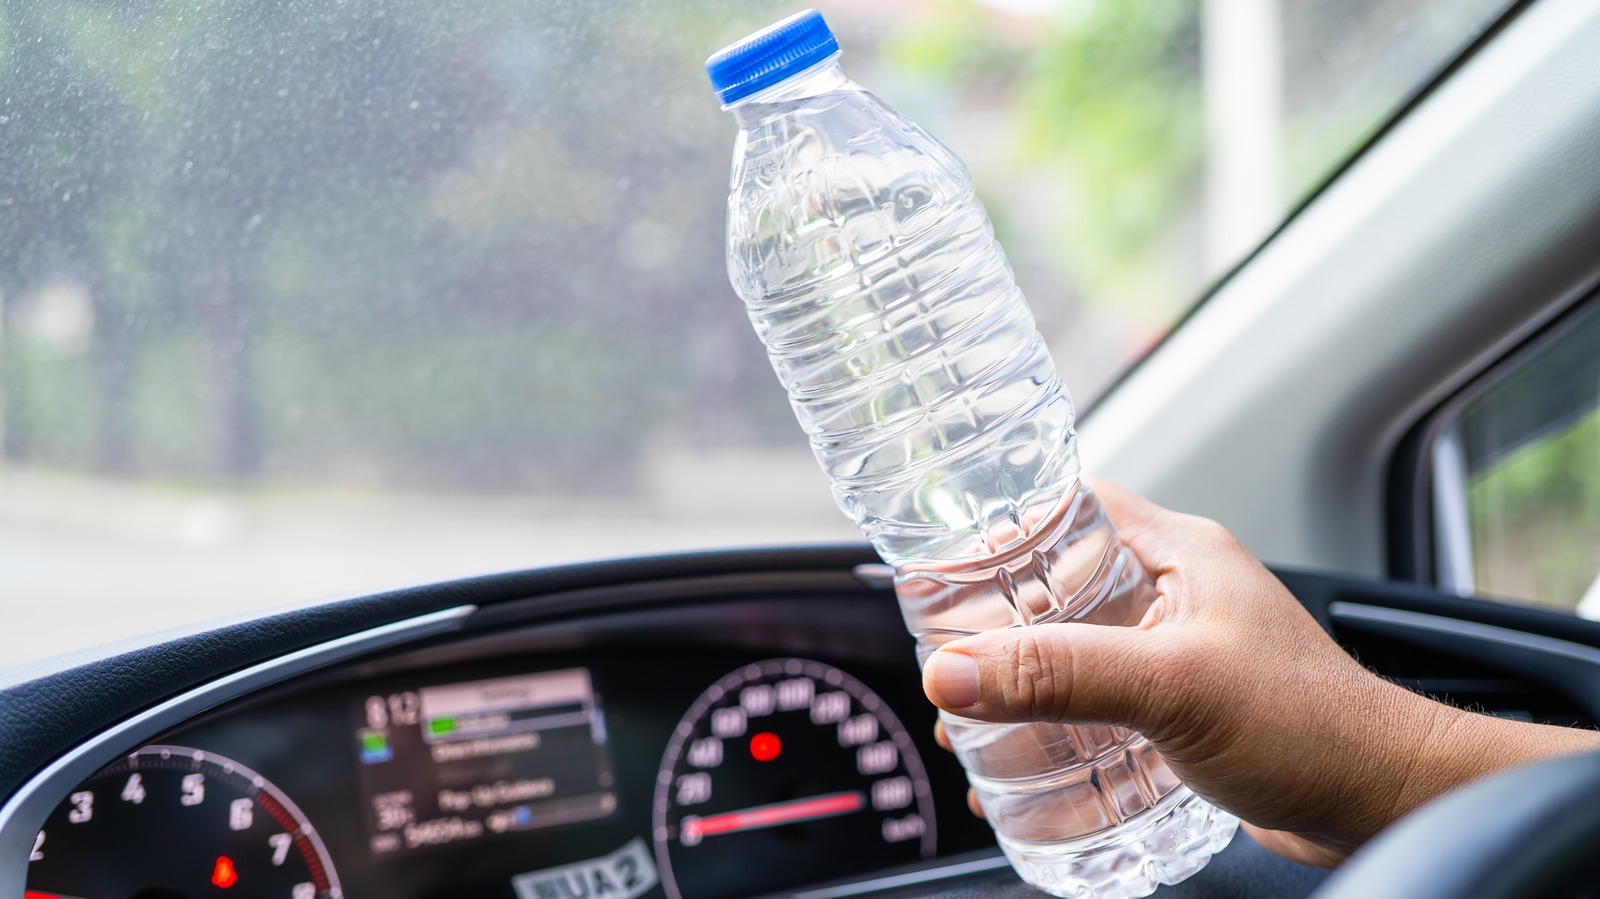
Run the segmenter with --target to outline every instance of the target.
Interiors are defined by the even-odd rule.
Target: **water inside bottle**
[[[1079,477],[1071,403],[963,165],[942,143],[845,78],[833,57],[731,107],[740,127],[729,203],[728,270],[841,507],[897,570],[897,592],[921,659],[951,639],[988,630],[1075,621],[1124,626],[1137,624],[1155,597],[1154,587]],[[1147,740],[1122,728],[1052,724],[994,725],[946,717],[952,741],[1004,850],[1024,879],[1059,896],[1134,897],[1196,871],[1233,834],[1233,820],[1183,788]]]

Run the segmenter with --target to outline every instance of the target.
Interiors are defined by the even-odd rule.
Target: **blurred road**
[[[810,456],[721,461],[724,488],[694,487],[670,459],[646,482],[661,485],[640,496],[567,499],[519,496],[483,497],[294,492],[228,492],[0,471],[0,611],[8,620],[0,632],[0,667],[211,618],[476,574],[565,562],[688,549],[861,539],[836,508]]]

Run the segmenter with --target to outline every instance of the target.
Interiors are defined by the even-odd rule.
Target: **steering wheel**
[[[1594,887],[1600,864],[1600,753],[1559,759],[1508,771],[1446,794],[1401,820],[1359,851],[1315,892],[1312,899],[1523,899],[1577,895],[1583,887]]]

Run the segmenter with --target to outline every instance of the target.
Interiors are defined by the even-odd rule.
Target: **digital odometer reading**
[[[355,737],[360,761],[360,778],[372,852],[386,855],[607,816],[617,809],[603,716],[587,669],[568,670],[436,686],[366,697],[358,702]]]

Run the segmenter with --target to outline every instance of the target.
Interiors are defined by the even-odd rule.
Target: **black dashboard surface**
[[[911,647],[881,565],[865,546],[661,557],[509,574],[373,596],[178,634],[100,654],[7,672],[0,703],[0,891],[20,895],[40,828],[49,818],[39,871],[71,854],[72,839],[121,814],[123,834],[184,835],[192,877],[230,881],[232,893],[308,899],[326,893],[317,866],[337,867],[346,897],[665,895],[954,896],[1023,894],[995,852],[989,831],[965,811],[961,771],[931,740],[932,711],[921,694]],[[1600,625],[1439,594],[1423,588],[1286,572],[1285,583],[1353,651],[1380,664],[1403,682],[1518,717],[1585,725],[1592,697],[1537,649],[1600,645]],[[1276,859],[1241,837],[1201,874],[1160,896],[1304,895],[1321,875]],[[534,771],[520,754],[532,741],[566,760]],[[1441,622],[1470,621],[1464,650],[1440,642]],[[114,839],[90,854],[163,855]],[[123,765],[99,781],[78,785],[108,764]],[[289,839],[303,818],[316,840]],[[476,740],[493,765],[473,767]],[[202,828],[183,823],[203,811],[211,816]],[[275,875],[284,886],[251,891]],[[688,857],[711,845],[728,851]]]
[[[702,632],[758,611],[736,600],[682,608],[612,634],[586,633],[587,647],[555,648],[549,634],[507,634],[364,662],[222,709],[157,737],[155,744],[193,749],[246,766],[283,790],[315,826],[349,896],[564,896],[616,885],[668,876],[664,851],[674,853],[677,896],[740,895],[789,887],[988,845],[988,832],[965,811],[961,771],[931,740],[931,714],[916,685],[910,647],[873,614],[842,601],[808,598],[758,606],[766,625],[804,637],[822,619],[847,620],[900,653],[897,659],[845,656],[770,634],[775,642],[723,647]],[[716,747],[714,759],[666,758],[676,728],[709,687],[763,664],[793,673],[751,680],[717,709],[739,714],[698,719],[719,729],[690,745]],[[720,820],[726,829],[686,849],[677,838],[683,822],[658,823],[661,776],[705,827]],[[187,817],[171,816],[164,840],[200,841],[224,826],[221,807],[205,815],[203,803]],[[47,853],[95,824],[75,827],[56,814],[47,825]],[[790,826],[779,829],[728,818],[741,810],[775,808]],[[539,873],[624,853],[589,872],[569,872],[552,887]],[[838,689],[844,681],[884,703],[872,715]],[[98,788],[99,804],[118,803],[126,772]],[[897,757],[858,771],[856,757],[878,746]],[[859,805],[846,814],[814,805],[830,798]],[[91,888],[62,885],[51,892],[102,895]],[[767,712],[743,717],[765,690]],[[126,836],[106,836],[95,845],[124,845]],[[167,805],[180,800],[175,780],[166,789]],[[30,885],[52,886],[35,868]],[[683,796],[702,779],[703,795]]]
[[[268,875],[283,879],[291,899],[326,895],[403,897],[605,895],[752,895],[993,846],[988,830],[966,812],[960,768],[932,742],[932,711],[921,694],[912,647],[890,594],[850,574],[860,553],[828,549],[778,567],[754,554],[723,556],[710,565],[663,559],[649,578],[574,584],[571,571],[551,572],[561,589],[492,602],[486,591],[450,584],[433,597],[401,596],[398,604],[426,612],[464,598],[477,600],[443,632],[311,670],[212,705],[151,734],[126,734],[102,747],[118,767],[57,797],[28,870],[28,886],[42,895],[113,896],[122,881],[95,878],[84,864],[127,870],[166,887],[175,865],[194,883],[236,889]],[[158,662],[180,652],[171,644],[134,652],[121,672],[89,669],[114,683],[146,670],[157,683],[173,677]],[[270,620],[237,635],[257,646],[283,639]],[[237,768],[275,789],[227,784]],[[218,636],[176,641],[206,654]],[[83,702],[94,703],[92,677],[78,677]]]
[[[511,620],[553,620],[587,612],[615,611],[651,604],[654,592],[593,601],[588,592],[687,579],[768,578],[830,581],[831,589],[860,588],[847,574],[852,566],[879,562],[868,547],[855,545],[801,550],[746,550],[605,561],[494,575],[410,588],[239,620],[219,622],[133,640],[127,644],[26,665],[0,673],[0,795],[10,796],[28,779],[85,738],[154,705],[214,679],[309,647],[417,616],[465,606],[475,607],[473,627],[485,627]]]

